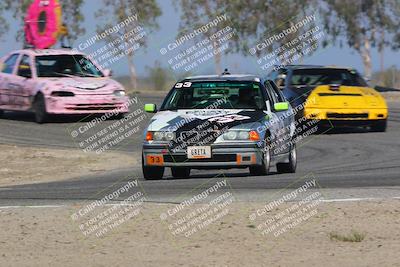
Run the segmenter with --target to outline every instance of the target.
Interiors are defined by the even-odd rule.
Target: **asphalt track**
[[[133,179],[138,179],[148,201],[167,202],[178,202],[188,196],[193,195],[193,189],[200,191],[226,178],[229,188],[225,189],[233,192],[239,201],[263,201],[286,188],[296,188],[307,178],[315,178],[318,184],[318,190],[324,193],[328,199],[361,197],[366,198],[375,198],[400,197],[400,103],[389,103],[390,114],[387,133],[372,133],[362,130],[343,131],[334,129],[331,133],[311,136],[301,143],[298,149],[298,171],[294,174],[273,174],[266,176],[250,176],[246,170],[229,170],[195,171],[189,179],[173,179],[168,171],[164,180],[158,181],[146,181],[142,178],[140,166],[129,168],[88,177],[78,177],[65,181],[0,188],[0,206],[11,205],[56,204],[102,198],[106,194],[114,191]],[[66,147],[77,148],[77,140],[71,138],[70,131],[86,123],[66,118],[61,118],[49,124],[39,125],[33,122],[33,116],[25,113],[6,113],[0,120],[0,143],[52,147]],[[140,150],[142,136],[141,132],[118,146],[117,150],[136,156]],[[160,103],[163,97],[138,95],[141,103]],[[147,123],[150,116],[141,126]],[[111,124],[112,120],[105,123]]]

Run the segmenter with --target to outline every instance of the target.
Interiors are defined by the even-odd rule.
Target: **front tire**
[[[117,114],[114,116],[113,117],[114,120],[120,120],[124,118],[125,117],[125,113],[120,113],[118,114]]]
[[[2,110],[0,110],[0,116],[1,118],[4,114],[4,111]]]
[[[142,169],[143,175],[145,180],[158,180],[162,179],[164,172],[164,167],[145,166],[143,156],[142,158]]]
[[[374,132],[385,132],[387,127],[387,119],[383,120],[381,120],[373,123],[370,128],[371,131]]]
[[[176,178],[189,178],[191,169],[190,168],[180,167],[171,167],[171,172],[173,177]]]
[[[289,163],[277,163],[276,168],[277,166],[277,172],[280,173],[294,173],[296,172],[297,164],[297,152],[296,147],[297,146],[293,145],[290,151],[289,156]]]
[[[262,159],[263,157],[262,163],[261,165],[253,166],[249,167],[250,173],[252,175],[256,176],[263,175],[267,175],[270,173],[270,169],[271,157],[270,150],[266,144],[264,148],[263,147],[263,152]]]
[[[35,113],[35,121],[40,124],[44,123],[48,121],[49,115],[47,112],[45,100],[44,96],[41,94],[39,94],[36,98],[33,104],[33,106]]]

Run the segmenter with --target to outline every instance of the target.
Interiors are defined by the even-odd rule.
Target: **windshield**
[[[37,56],[35,61],[37,72],[37,77],[68,77],[72,76],[87,77],[104,77],[103,75],[89,59],[82,55],[48,55],[44,56]]]
[[[192,83],[188,82],[184,83],[177,83],[174,89],[167,97],[162,106],[161,110],[193,109],[265,109],[265,103],[263,100],[262,90],[259,83],[253,82],[227,82],[196,82]]]
[[[320,69],[300,69],[294,70],[291,80],[291,85],[296,86],[320,85],[337,84],[351,86],[368,86],[365,82],[357,72],[353,70],[341,69],[332,69],[322,68]]]

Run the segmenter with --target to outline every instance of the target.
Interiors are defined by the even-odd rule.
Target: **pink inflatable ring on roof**
[[[25,34],[27,43],[32,44],[35,48],[42,49],[49,48],[57,42],[57,39],[61,29],[61,7],[58,0],[35,0],[28,9],[27,15],[25,21]]]

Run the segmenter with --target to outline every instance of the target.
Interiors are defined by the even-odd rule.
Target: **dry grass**
[[[344,242],[359,242],[363,241],[366,235],[366,233],[361,233],[354,230],[352,230],[350,234],[340,234],[335,232],[331,232],[330,235],[330,239],[332,240],[336,240]]]

